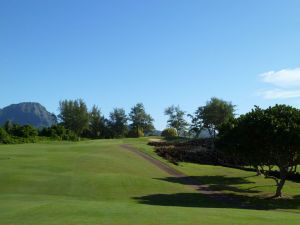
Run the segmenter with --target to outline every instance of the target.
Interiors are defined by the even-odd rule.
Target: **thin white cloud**
[[[274,89],[272,90],[268,90],[262,91],[258,94],[261,96],[265,99],[271,100],[278,99],[283,99],[296,98],[300,97],[300,91],[298,90],[288,90],[278,89]]]
[[[297,68],[293,69],[285,69],[278,71],[270,71],[266,73],[264,73],[260,75],[262,79],[263,82],[268,83],[274,85],[278,87],[286,88],[291,87],[300,87],[300,68]],[[286,92],[290,93],[289,92],[293,93],[295,91],[286,91]]]

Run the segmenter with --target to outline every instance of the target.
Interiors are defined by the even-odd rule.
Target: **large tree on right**
[[[282,190],[289,173],[295,173],[297,169],[297,165],[300,164],[300,110],[290,106],[284,105],[277,105],[264,110],[258,107],[256,107],[250,112],[235,119],[233,119],[223,125],[220,131],[218,139],[218,148],[226,155],[238,158],[244,165],[251,165],[259,169],[264,174],[266,178],[271,178],[276,181],[277,189],[274,197],[282,197]],[[279,170],[279,176],[272,176],[271,170]]]

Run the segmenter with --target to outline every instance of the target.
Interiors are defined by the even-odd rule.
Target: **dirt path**
[[[138,150],[134,147],[129,145],[123,144],[125,145],[121,145],[121,147],[141,157],[157,167],[165,172],[170,175],[176,177],[184,177],[185,175],[179,171],[172,168],[166,164],[156,159],[149,155]]]
[[[194,179],[175,169],[164,163],[141,151],[140,151],[134,147],[129,145],[123,144],[121,147],[139,156],[149,162],[155,166],[168,174],[173,177],[180,178],[181,178],[181,182],[189,186],[194,189],[203,194],[212,195],[217,194],[221,194],[220,192],[209,190],[208,185],[204,185],[199,183],[199,181]]]

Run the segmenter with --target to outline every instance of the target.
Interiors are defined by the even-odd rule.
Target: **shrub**
[[[25,126],[21,126],[20,129],[20,137],[28,138],[32,137],[36,137],[38,134],[38,133],[37,129],[33,127],[30,125],[23,125]]]
[[[24,138],[35,137],[38,135],[38,130],[30,125],[26,125],[22,126],[15,124],[14,123],[9,131],[9,133],[12,137],[13,136]]]
[[[162,136],[166,138],[178,137],[178,134],[176,129],[174,128],[168,128],[164,130],[163,129],[161,136]]]
[[[48,137],[52,138],[50,139],[58,140],[75,141],[79,140],[78,139],[77,135],[75,133],[61,125],[53,125],[52,127],[44,128],[40,131],[39,136]]]

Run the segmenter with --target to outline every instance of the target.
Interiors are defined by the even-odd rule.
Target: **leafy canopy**
[[[82,99],[79,99],[75,100],[68,100],[60,101],[59,106],[60,113],[58,117],[59,117],[63,124],[66,128],[71,130],[76,133],[76,135],[80,136],[84,130],[88,128],[89,122],[89,115],[86,104],[85,103]]]
[[[258,107],[256,107],[250,112],[230,121],[223,125],[220,131],[218,144],[218,148],[225,153],[237,158],[244,164],[259,167],[260,169],[267,178],[272,178],[276,181],[277,189],[275,196],[277,197],[282,195],[281,191],[286,179],[287,173],[294,173],[298,164],[300,164],[300,110],[287,105],[277,105],[264,110]],[[280,172],[280,179],[270,176],[270,172],[277,167]]]
[[[179,106],[175,106],[173,105],[165,109],[165,115],[169,116],[169,118],[167,122],[169,127],[172,128],[176,129],[178,134],[182,135],[186,132],[188,124],[188,123],[185,119],[185,112],[182,110],[181,110]]]
[[[109,126],[112,131],[114,137],[119,138],[124,137],[127,135],[128,129],[128,123],[127,125],[128,118],[126,114],[124,109],[120,108],[115,108],[110,114]]]
[[[207,102],[205,106],[202,106],[197,109],[193,116],[189,115],[192,117],[192,121],[191,130],[196,133],[196,137],[200,134],[203,129],[207,129],[211,137],[215,138],[218,130],[221,125],[222,124],[227,121],[234,117],[235,106],[230,102],[224,101],[224,100],[213,97],[211,100]]]
[[[105,119],[101,114],[101,112],[95,104],[92,108],[91,112],[89,114],[89,128],[90,136],[93,138],[98,138],[102,137],[105,129]]]
[[[130,128],[136,132],[138,133],[139,132],[145,133],[146,132],[150,132],[155,129],[154,128],[153,121],[155,120],[150,116],[151,115],[146,113],[144,106],[142,103],[138,103],[132,108],[130,113],[129,116],[129,120],[131,121]]]

